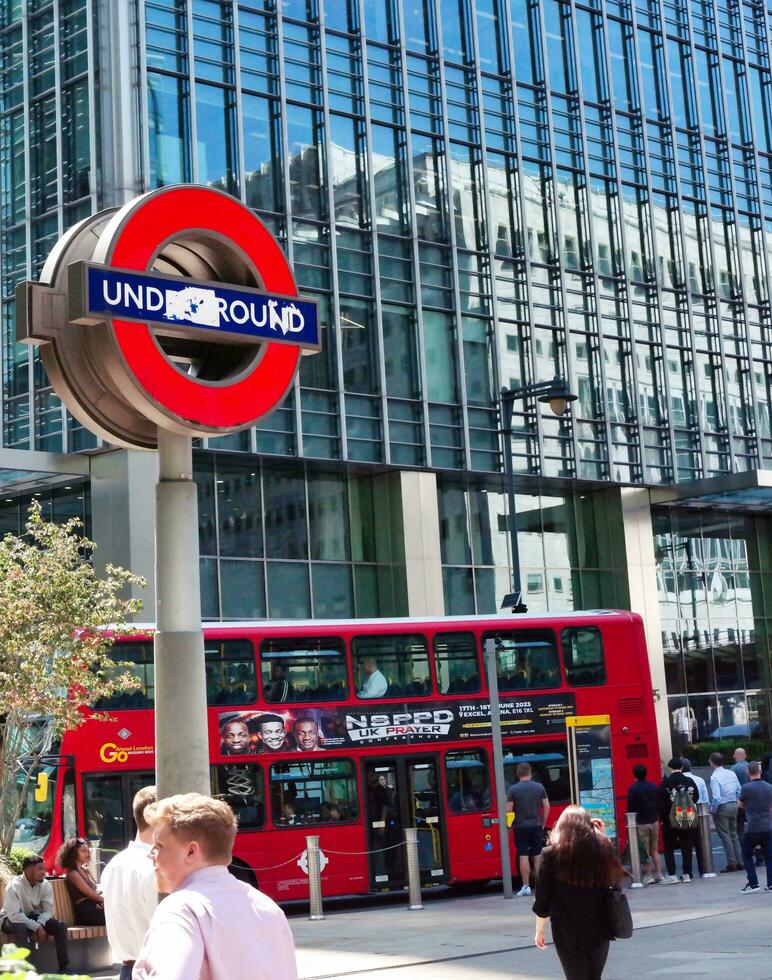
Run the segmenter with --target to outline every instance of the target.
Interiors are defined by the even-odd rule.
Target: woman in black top
[[[547,919],[551,920],[554,943],[567,980],[600,980],[608,954],[611,934],[608,922],[606,899],[608,888],[622,881],[623,868],[599,821],[593,821],[587,811],[577,806],[569,806],[561,815],[553,829],[549,846],[542,853],[542,859],[536,877],[534,911],[537,916],[535,943],[541,949],[545,948],[544,930]]]
[[[68,838],[61,847],[56,858],[57,865],[65,871],[66,884],[74,909],[76,924],[84,926],[105,926],[105,917],[103,899],[96,882],[87,867],[90,856],[89,842],[81,838]]]

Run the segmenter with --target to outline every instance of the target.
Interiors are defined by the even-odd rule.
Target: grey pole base
[[[318,921],[325,918],[323,911],[321,881],[321,867],[319,843],[319,836],[306,836],[306,847],[309,887],[309,920]]]
[[[509,833],[507,822],[507,805],[506,796],[507,790],[503,759],[503,750],[497,670],[496,641],[492,639],[486,639],[484,647],[484,660],[489,690],[495,789],[502,876],[503,898],[513,899]],[[526,880],[523,885],[529,885]]]
[[[713,856],[710,841],[710,825],[711,817],[709,804],[705,802],[697,804],[699,816],[699,839],[698,844],[701,852],[703,873],[701,878],[714,878],[718,875],[714,872]]]
[[[158,799],[181,793],[195,792],[210,795],[209,750],[206,697],[204,641],[201,625],[197,492],[193,477],[191,437],[173,434],[158,428],[159,480],[156,490],[156,632],[154,640],[155,688],[156,783]]]
[[[409,910],[419,910],[423,909],[422,901],[420,875],[420,864],[418,850],[417,828],[408,828],[404,830],[407,862],[409,901]]]
[[[643,879],[639,848],[639,841],[637,825],[637,813],[631,812],[626,815],[631,868],[633,880],[631,888],[643,888]]]

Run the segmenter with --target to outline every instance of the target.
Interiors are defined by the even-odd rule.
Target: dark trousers
[[[105,914],[103,905],[87,898],[78,902],[75,906],[75,917],[77,925],[88,926],[105,926]]]
[[[134,962],[122,964],[119,976],[119,980],[132,980],[132,975]]]
[[[63,971],[68,967],[67,928],[66,924],[50,917],[45,923],[43,927],[48,935],[54,937],[55,941],[58,965],[59,970]],[[6,919],[2,922],[2,930],[12,936],[15,945],[31,949],[31,940],[29,931],[26,925],[22,923],[13,923]]]
[[[755,865],[754,851],[757,846],[761,846],[765,858],[767,877],[767,886],[772,888],[772,832],[762,832],[750,833],[746,831],[741,840],[741,849],[748,881],[753,887],[759,883]]]
[[[695,831],[678,831],[668,827],[664,833],[664,853],[666,868],[669,876],[675,875],[676,868],[675,859],[675,850],[680,849],[682,857],[682,873],[691,877],[693,873],[692,858],[692,850],[698,847],[698,839]]]
[[[587,951],[574,948],[563,948],[556,943],[556,949],[566,980],[601,980],[603,970],[609,953],[609,942],[607,941],[600,947]]]

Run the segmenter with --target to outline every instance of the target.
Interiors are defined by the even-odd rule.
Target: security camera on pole
[[[17,290],[17,338],[40,347],[42,360],[55,390],[70,412],[96,435],[118,446],[159,451],[159,476],[156,500],[156,593],[155,676],[156,776],[159,798],[181,792],[210,792],[203,632],[201,628],[197,502],[192,463],[192,438],[232,433],[250,426],[277,407],[291,388],[303,350],[319,350],[319,322],[315,303],[299,298],[292,272],[276,240],[247,207],[228,195],[206,187],[178,186],[150,192],[117,209],[101,212],[75,225],[60,239],[47,260],[38,283],[21,283]]]

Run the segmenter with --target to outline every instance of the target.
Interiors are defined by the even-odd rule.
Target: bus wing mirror
[[[47,773],[42,772],[38,774],[34,794],[35,802],[42,803],[46,801],[48,797],[49,783],[49,777]]]

